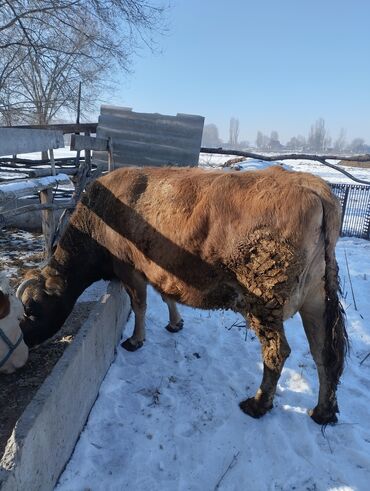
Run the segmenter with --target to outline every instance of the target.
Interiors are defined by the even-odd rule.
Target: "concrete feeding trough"
[[[71,455],[77,440],[98,394],[101,383],[115,355],[115,351],[130,311],[130,302],[126,292],[118,282],[111,282],[108,286],[107,291],[101,298],[79,330],[72,344],[68,347],[19,419],[7,444],[4,455],[0,463],[0,491],[10,491],[31,490],[48,491],[52,490]]]

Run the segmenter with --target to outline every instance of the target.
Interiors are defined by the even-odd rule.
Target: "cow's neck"
[[[48,265],[51,271],[55,270],[57,274],[61,276],[65,282],[66,288],[68,291],[68,296],[74,303],[83,292],[87,288],[93,283],[103,277],[99,264],[91,258],[84,259],[75,257],[71,258],[66,253],[60,254],[57,248]]]
[[[54,270],[65,280],[66,288],[66,301],[72,303],[71,309],[81,293],[93,283],[101,279],[111,279],[110,263],[104,250],[98,243],[87,234],[83,234],[78,230],[73,227],[68,227],[56,249],[48,265],[51,271]]]

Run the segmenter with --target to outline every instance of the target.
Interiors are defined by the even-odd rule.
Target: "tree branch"
[[[236,150],[217,148],[211,148],[203,147],[199,150],[204,153],[227,155],[233,155],[261,160],[271,162],[279,160],[310,160],[317,161],[340,172],[356,182],[363,184],[370,185],[369,181],[357,178],[348,172],[334,164],[327,162],[327,159],[334,160],[353,161],[360,162],[366,162],[370,161],[370,154],[347,156],[334,155],[330,154],[326,155],[304,154],[280,154],[268,155],[251,152],[245,152]]]

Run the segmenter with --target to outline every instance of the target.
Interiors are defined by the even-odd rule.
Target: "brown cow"
[[[161,293],[169,308],[170,317],[169,330],[179,330],[183,325],[174,302],[204,309],[231,309],[242,314],[261,342],[264,367],[262,383],[255,396],[239,404],[243,411],[254,417],[260,417],[271,409],[278,379],[290,349],[284,334],[283,321],[299,311],[317,368],[320,384],[318,405],[310,414],[317,423],[335,422],[337,409],[336,389],[343,367],[347,340],[342,311],[338,298],[338,282],[335,246],[339,234],[340,213],[337,201],[324,181],[309,174],[292,172],[275,167],[263,171],[240,173],[211,172],[197,169],[150,168],[117,170],[95,181],[82,198],[51,260],[40,272],[34,272],[18,290],[27,315],[21,325],[28,346],[42,342],[60,328],[79,295],[93,282],[102,279],[120,278],[130,295],[135,318],[134,334],[122,345],[131,351],[140,348],[145,339],[146,288],[148,281]]]

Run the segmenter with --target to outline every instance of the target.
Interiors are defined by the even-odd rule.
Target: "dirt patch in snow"
[[[363,162],[353,161],[340,161],[339,164],[343,166],[355,167],[362,168],[370,168],[370,161]]]

